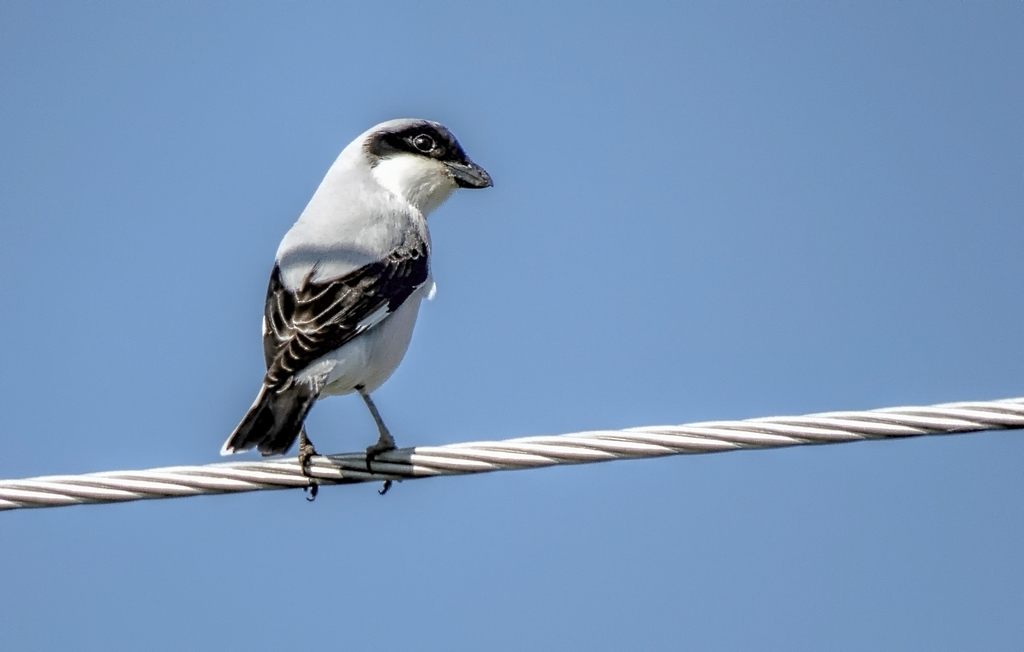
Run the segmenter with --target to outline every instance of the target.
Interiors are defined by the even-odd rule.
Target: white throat
[[[443,203],[457,187],[443,163],[432,159],[408,154],[400,154],[379,161],[372,171],[373,176],[379,184],[420,211],[425,216]]]

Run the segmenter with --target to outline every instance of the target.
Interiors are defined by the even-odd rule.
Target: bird
[[[222,456],[256,448],[264,456],[286,453],[299,438],[299,462],[304,474],[311,457],[317,454],[305,431],[304,420],[315,402],[327,396],[359,393],[378,429],[378,441],[366,449],[367,469],[378,455],[397,447],[371,396],[395,371],[407,351],[422,299],[431,298],[436,288],[430,270],[431,241],[425,218],[458,188],[481,189],[493,186],[492,176],[469,158],[453,134],[443,124],[423,119],[397,119],[383,122],[364,132],[342,150],[306,206],[279,245],[267,289],[262,328],[263,352],[267,370],[255,401],[222,446]]]

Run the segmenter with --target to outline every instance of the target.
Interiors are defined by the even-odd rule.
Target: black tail
[[[222,455],[244,451],[256,447],[264,456],[287,452],[301,432],[305,418],[317,397],[306,384],[298,384],[279,392],[269,388],[264,384],[257,398],[240,423],[224,444],[221,450]]]

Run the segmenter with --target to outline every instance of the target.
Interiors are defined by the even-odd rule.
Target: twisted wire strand
[[[169,467],[136,471],[117,471],[0,481],[0,511],[18,509],[242,492],[378,481],[390,481],[595,462],[739,450],[1024,428],[1024,397],[992,401],[948,403],[930,406],[885,408],[867,411],[828,412],[803,416],[773,417],[583,432],[554,436],[534,436],[498,441],[486,441],[400,449],[379,455],[368,472],[364,453],[351,453],[313,457],[304,476],[295,457],[270,460]]]

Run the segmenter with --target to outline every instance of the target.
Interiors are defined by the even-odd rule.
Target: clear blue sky
[[[438,296],[423,308],[409,355],[375,398],[402,446],[609,428],[1024,395],[1024,7],[1022,3],[639,4],[484,3],[409,5],[378,3],[43,3],[6,0],[0,11],[0,478],[211,462],[253,397],[263,373],[258,323],[273,252],[339,151],[354,136],[383,119],[413,115],[443,121],[496,180],[493,190],[458,194],[431,217]],[[0,647],[5,650],[212,649],[550,649],[1021,650],[1024,641],[1024,435],[992,434],[664,459],[403,483],[382,499],[371,485],[326,488],[312,505],[295,491],[0,513]],[[308,422],[322,452],[362,449],[376,437],[359,399],[345,396],[320,403]]]

